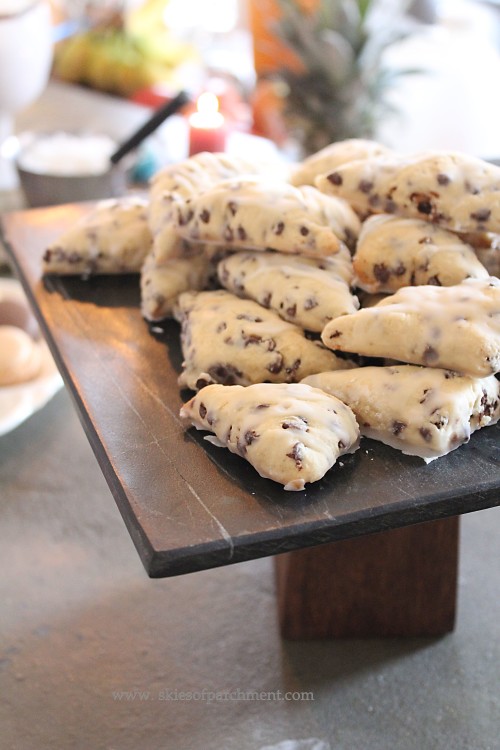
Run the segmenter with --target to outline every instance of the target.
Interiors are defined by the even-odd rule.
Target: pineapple
[[[382,3],[378,0],[322,0],[306,5],[303,0],[276,0],[281,12],[281,17],[274,26],[275,35],[295,54],[299,64],[282,68],[274,73],[273,78],[286,86],[283,113],[290,134],[296,138],[306,157],[333,142],[350,138],[375,138],[378,124],[382,118],[394,111],[387,98],[388,92],[400,76],[420,72],[415,69],[392,69],[383,63],[383,54],[389,46],[408,37],[411,32],[403,13],[409,1],[399,0],[399,23],[395,24],[394,11],[389,19],[380,15]]]

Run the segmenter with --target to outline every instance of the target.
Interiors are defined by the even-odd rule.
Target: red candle
[[[219,110],[219,103],[217,97],[211,92],[204,92],[199,97],[197,101],[197,110],[189,116],[189,156],[205,151],[212,152],[221,152],[225,150],[226,140],[227,135],[225,119]]]

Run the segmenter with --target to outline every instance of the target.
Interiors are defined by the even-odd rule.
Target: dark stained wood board
[[[90,442],[149,576],[160,577],[181,574],[491,507],[500,504],[500,425],[478,431],[467,445],[428,465],[379,443],[363,439],[359,452],[346,457],[321,480],[300,493],[285,492],[279,485],[261,478],[244,460],[203,440],[204,433],[185,429],[178,416],[180,405],[190,394],[180,392],[176,382],[181,362],[177,323],[169,321],[162,335],[153,335],[140,315],[138,276],[92,278],[87,281],[77,278],[41,278],[41,257],[46,246],[88,209],[88,203],[12,213],[3,217],[3,233],[19,276],[34,306],[54,356],[69,389]]]

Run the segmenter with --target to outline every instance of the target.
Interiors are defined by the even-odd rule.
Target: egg
[[[39,337],[39,330],[37,322],[27,303],[17,297],[12,297],[5,295],[0,301],[0,326],[13,326],[22,330],[35,340]]]

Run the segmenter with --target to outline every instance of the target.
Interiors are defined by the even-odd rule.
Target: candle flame
[[[217,97],[214,93],[210,92],[204,92],[198,97],[196,106],[199,113],[205,115],[211,115],[219,111],[219,101]]]

